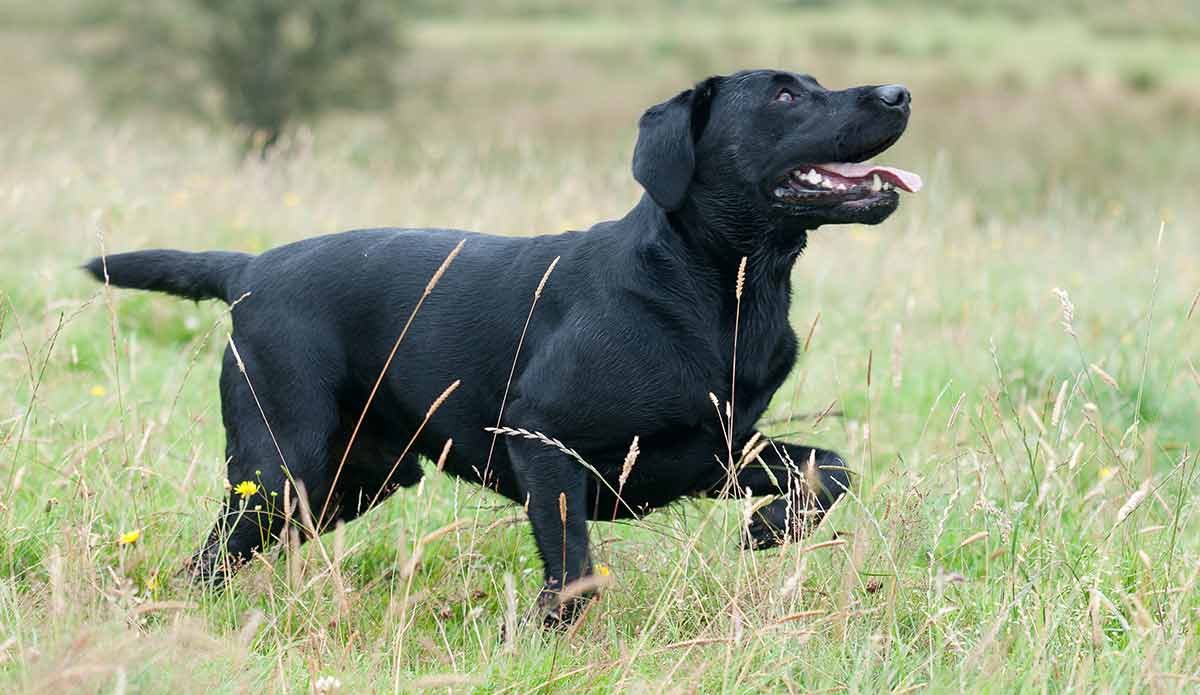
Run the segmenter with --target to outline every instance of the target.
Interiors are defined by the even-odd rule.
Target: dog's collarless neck
[[[695,209],[683,209],[676,211],[665,211],[646,196],[634,210],[647,208],[646,212],[654,217],[653,228],[662,242],[676,249],[681,257],[698,275],[718,278],[722,287],[732,291],[737,282],[738,270],[743,258],[747,258],[747,277],[755,277],[760,285],[785,287],[793,265],[806,244],[807,231],[803,231],[785,244],[783,232],[764,220],[757,223],[751,222],[742,229],[731,232],[720,230]],[[740,246],[731,244],[730,240],[740,237],[748,242]]]

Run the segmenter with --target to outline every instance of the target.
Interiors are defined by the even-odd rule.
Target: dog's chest
[[[796,335],[788,323],[784,312],[781,316],[749,317],[745,324],[738,326],[736,356],[731,346],[727,373],[735,378],[730,382],[737,385],[728,396],[732,398],[736,417],[735,429],[751,428],[766,409],[772,397],[781,385],[794,365],[797,349]]]

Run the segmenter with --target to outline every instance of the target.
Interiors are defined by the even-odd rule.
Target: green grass
[[[401,100],[386,116],[341,115],[303,134],[270,160],[239,160],[237,136],[147,114],[116,120],[99,115],[74,68],[56,59],[62,36],[35,5],[12,10],[0,46],[6,76],[0,107],[0,481],[0,692],[312,692],[319,676],[337,676],[343,693],[402,691],[919,691],[945,692],[1188,691],[1200,684],[1200,528],[1196,513],[1200,364],[1200,200],[1190,193],[1200,150],[1200,46],[1143,20],[1187,15],[1163,3],[1121,32],[1120,3],[1086,15],[1013,1],[1011,12],[913,5],[896,16],[880,5],[773,4],[720,17],[667,8],[628,19],[577,4],[560,13],[519,1],[488,23],[469,10],[413,21]],[[214,519],[225,472],[215,377],[229,324],[225,308],[136,293],[99,291],[75,267],[94,252],[160,246],[257,250],[318,233],[381,224],[456,226],[516,235],[581,227],[622,214],[639,195],[627,164],[640,111],[706,74],[757,64],[812,71],[829,86],[903,80],[916,95],[909,135],[883,159],[925,173],[928,187],[881,227],[821,229],[794,270],[793,325],[813,340],[767,414],[770,432],[839,449],[858,473],[858,487],[810,540],[773,552],[750,554],[736,548],[742,505],[688,500],[635,523],[592,527],[593,549],[615,580],[572,638],[548,636],[525,624],[503,645],[500,625],[530,609],[541,579],[535,548],[515,506],[435,474],[357,522],[291,553],[272,553],[245,570],[222,595],[202,595],[175,574]],[[428,544],[411,564],[419,539],[460,519],[469,521]],[[1054,288],[1066,290],[1075,310],[1069,335]]]

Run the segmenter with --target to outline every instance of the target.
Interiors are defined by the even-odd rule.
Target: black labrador
[[[232,492],[205,546],[192,561],[194,575],[215,583],[282,531],[284,484],[301,487],[320,522],[353,519],[401,486],[413,486],[423,475],[420,458],[436,459],[453,437],[443,469],[525,505],[545,570],[540,602],[548,625],[570,622],[584,599],[558,600],[563,586],[591,574],[587,521],[638,516],[685,496],[778,496],[757,511],[742,541],[758,549],[796,538],[812,527],[850,485],[843,460],[830,451],[760,438],[754,427],[796,361],[797,339],[789,323],[790,271],[811,230],[825,224],[883,222],[898,206],[898,190],[917,191],[920,177],[897,168],[861,163],[891,147],[907,127],[910,93],[899,84],[828,91],[810,76],[758,69],[710,78],[645,112],[640,120],[632,173],[647,193],[627,215],[580,232],[534,237],[502,237],[445,229],[371,229],[310,238],[254,256],[242,253],[151,250],[95,258],[85,267],[95,278],[114,285],[232,303],[233,332],[219,379],[230,482],[255,482]],[[386,371],[397,336],[439,266],[462,240],[465,244],[420,308]],[[503,411],[502,425],[546,434],[575,450],[588,466],[546,442],[490,432]],[[635,434],[641,452],[622,485],[622,465]],[[535,290],[556,258],[557,263],[523,332]],[[431,405],[456,380],[461,383],[428,418]]]

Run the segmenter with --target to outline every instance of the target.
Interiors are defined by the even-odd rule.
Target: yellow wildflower
[[[1099,476],[1101,480],[1106,480],[1112,476],[1114,472],[1111,468],[1107,467],[1102,467],[1099,471]]]
[[[139,540],[141,533],[140,529],[135,529],[124,533],[119,537],[117,541],[119,545],[130,545],[134,544]]]
[[[89,392],[91,396],[98,397],[102,397],[107,395],[107,390],[104,386],[100,385],[95,385],[91,387]]]
[[[605,577],[610,576],[611,572],[610,568],[606,564],[600,563],[595,564],[595,570],[597,575]]]
[[[243,498],[247,498],[255,494],[259,491],[259,486],[253,481],[246,480],[241,482],[234,486],[233,491]]]

